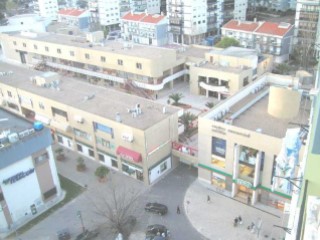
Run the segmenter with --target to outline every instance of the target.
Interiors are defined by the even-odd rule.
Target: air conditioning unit
[[[122,139],[125,141],[129,142],[133,142],[133,135],[132,134],[124,133],[122,135]]]
[[[74,119],[77,123],[83,124],[84,122],[84,118],[80,116],[75,116]]]

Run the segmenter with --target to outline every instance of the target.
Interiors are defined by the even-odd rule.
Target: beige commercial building
[[[178,119],[179,109],[174,107],[162,105],[143,98],[108,89],[64,76],[60,76],[53,72],[41,72],[3,63],[0,63],[0,102],[2,107],[15,113],[23,116],[33,121],[41,121],[52,129],[52,134],[56,141],[67,148],[74,150],[95,161],[99,161],[108,167],[142,181],[146,184],[151,184],[172,168],[177,165],[177,161],[171,157],[172,142],[178,141]]]
[[[299,125],[307,124],[310,110],[310,100],[298,92],[298,79],[295,78],[271,74],[266,74],[229,98],[215,106],[213,110],[199,117],[198,155],[199,163],[198,177],[207,183],[223,190],[232,197],[239,198],[254,204],[258,202],[268,205],[272,205],[278,208],[283,208],[285,203],[291,198],[292,190],[289,182],[285,178],[296,177],[303,152],[304,145],[297,154],[300,158],[293,161],[291,157],[283,157],[286,140],[292,133],[299,134],[299,139],[305,140],[306,132],[300,130]],[[283,92],[288,94],[291,101],[289,105],[282,106],[282,114],[278,111],[285,98]]]
[[[139,95],[150,98],[155,97],[155,93],[165,88],[172,88],[175,81],[189,81],[191,93],[221,99],[236,92],[244,86],[271,69],[273,61],[272,55],[259,55],[255,50],[231,47],[226,49],[219,49],[203,46],[186,46],[172,45],[165,47],[158,47],[139,45],[135,45],[131,43],[114,41],[102,42],[102,35],[97,33],[88,34],[86,38],[74,36],[49,33],[38,33],[23,32],[11,34],[0,34],[0,41],[5,59],[24,64],[40,69],[51,69],[65,75],[74,75],[78,77],[83,77],[95,84],[120,87],[133,91],[139,89]]]

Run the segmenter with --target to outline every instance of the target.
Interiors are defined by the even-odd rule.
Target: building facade
[[[256,50],[234,47],[230,47],[226,49],[212,50],[209,52],[205,53],[205,60],[194,64],[190,65],[189,69],[190,83],[190,93],[198,95],[203,95],[207,97],[213,97],[221,100],[236,93],[242,88],[249,84],[263,74],[270,71],[272,69],[273,59],[271,55],[259,55]]]
[[[56,0],[39,0],[35,2],[34,9],[35,13],[43,17],[47,18],[51,20],[57,20],[58,6],[58,1]]]
[[[192,1],[192,0],[183,1],[179,0],[167,0],[167,16],[169,17],[171,40],[176,43],[190,44],[199,43],[206,37],[210,35],[215,35],[218,31],[219,27],[221,26],[223,17],[222,12],[222,0],[213,1],[213,0]]]
[[[247,86],[237,93],[214,107],[212,111],[204,114],[199,117],[198,153],[199,158],[198,178],[207,183],[221,189],[232,197],[237,198],[250,204],[254,204],[257,202],[283,209],[285,204],[290,201],[292,192],[281,188],[279,184],[274,188],[274,183],[276,178],[281,165],[281,161],[278,157],[284,143],[283,139],[294,129],[296,132],[296,126],[289,124],[299,119],[301,123],[307,123],[310,110],[310,102],[307,98],[301,97],[297,90],[288,90],[287,86],[293,84],[294,89],[298,88],[298,79],[292,80],[291,76],[284,77],[279,75],[265,74],[260,78]],[[291,118],[283,119],[277,118],[270,114],[271,104],[277,102],[278,97],[272,98],[270,97],[273,92],[272,86],[278,86],[275,88],[287,91],[301,98],[298,114]],[[298,155],[300,156],[299,163],[303,154],[303,146]],[[296,174],[299,164],[293,167],[293,172]],[[287,167],[282,169],[286,171]]]
[[[296,8],[295,25],[294,35],[295,39],[294,38],[295,45],[308,49],[311,49],[311,52],[307,52],[304,56],[305,57],[311,54],[315,56],[319,56],[320,44],[320,2],[316,0],[298,0],[296,4]],[[312,51],[315,50],[315,52]]]
[[[91,16],[90,11],[86,10],[74,9],[70,8],[72,9],[61,9],[58,13],[58,21],[64,23],[65,23],[70,26],[75,26],[82,30],[88,30],[88,29],[90,26],[91,20]]]
[[[122,87],[126,86],[144,89],[151,94],[173,84],[173,82],[184,78],[186,71],[184,68],[185,57],[179,58],[176,49],[157,48],[149,46],[139,45],[126,45],[122,43],[114,41],[104,44],[100,42],[89,42],[86,38],[67,35],[62,35],[50,33],[38,34],[40,33],[20,33],[16,34],[1,34],[1,43],[5,58],[24,64],[41,67],[43,63],[48,67],[74,73],[79,76],[84,76],[102,85],[109,85]],[[141,95],[147,93],[139,93]]]
[[[20,224],[29,220],[49,206],[52,206],[52,202],[56,201],[61,198],[62,193],[51,146],[52,140],[50,130],[38,124],[36,128],[32,123],[6,111],[0,108],[0,117],[1,121],[0,134],[0,174],[1,178],[0,189],[0,230],[5,233],[20,225]]]
[[[166,16],[157,14],[153,15],[148,14],[144,13],[135,13],[129,12],[121,18],[121,34],[122,38],[126,41],[147,45],[160,46],[164,45],[168,43],[168,21]]]
[[[293,40],[294,28],[291,24],[287,23],[258,22],[251,22],[247,21],[243,22],[235,20],[231,20],[222,27],[221,30],[222,36],[232,37],[239,41],[240,46],[247,48],[256,49],[264,53],[271,54],[275,57],[275,62],[282,62],[289,59],[289,54],[291,53]]]
[[[1,71],[12,71],[11,76],[3,76],[0,85],[1,93],[0,97],[3,107],[31,120],[38,120],[50,127],[56,141],[60,144],[69,149],[76,151],[94,161],[98,161],[108,167],[123,173],[147,184],[152,184],[161,176],[177,165],[178,160],[171,157],[171,150],[172,142],[178,140],[178,117],[180,109],[174,107],[161,105],[147,99],[109,89],[66,77],[61,78],[58,74],[50,72],[45,73],[5,64],[0,64]]]

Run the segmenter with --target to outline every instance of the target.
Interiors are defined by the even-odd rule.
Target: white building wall
[[[43,204],[41,196],[41,191],[39,186],[37,177],[35,171],[29,175],[13,183],[3,184],[3,180],[11,177],[21,172],[25,172],[30,169],[34,169],[33,162],[31,156],[20,161],[1,170],[1,186],[6,202],[8,208],[11,214],[13,221],[14,222],[23,217],[27,214],[31,214],[31,210],[30,206],[34,204],[37,206]],[[0,226],[7,225],[6,221],[0,223]]]
[[[147,12],[150,14],[160,14],[160,9],[161,1],[159,0],[147,0]]]
[[[246,20],[246,12],[248,5],[248,0],[237,0],[236,2],[235,0],[234,15],[234,19],[244,21]]]
[[[156,180],[162,175],[170,169],[171,169],[171,157],[168,157],[168,158],[160,163],[152,169],[149,172],[149,178],[150,184],[154,182]],[[166,166],[166,168],[164,169],[163,169],[164,163]],[[162,169],[164,170],[160,170]]]
[[[52,176],[54,184],[56,187],[57,192],[57,196],[60,196],[61,194],[61,188],[60,183],[56,166],[54,159],[52,147],[50,146],[46,148],[47,153],[48,151],[49,159],[49,163]]]
[[[58,1],[56,0],[38,0],[38,1],[40,16],[48,18],[52,20],[57,20],[58,6]]]
[[[100,22],[101,25],[106,26],[112,25],[120,23],[120,1],[118,0],[99,0],[98,3],[99,14]]]

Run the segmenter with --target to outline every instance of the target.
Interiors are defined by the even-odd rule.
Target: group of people
[[[235,228],[239,223],[240,225],[244,222],[242,222],[242,218],[240,215],[238,218],[237,216],[234,220],[234,224]]]

